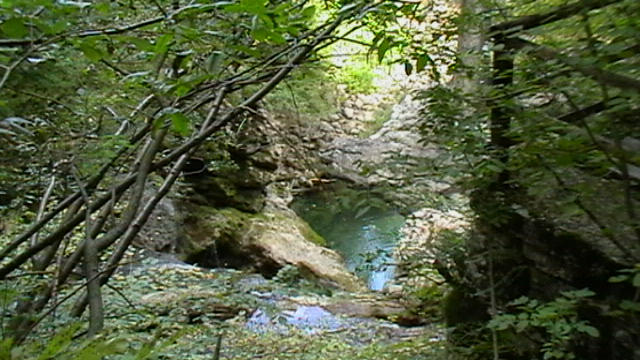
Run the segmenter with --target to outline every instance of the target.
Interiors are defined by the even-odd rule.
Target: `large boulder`
[[[165,197],[157,204],[146,223],[136,237],[134,244],[138,247],[156,252],[173,253],[177,244],[184,235],[181,225],[182,214],[179,211],[175,199],[171,197]],[[145,191],[144,200],[148,200],[158,190],[150,184]]]
[[[348,271],[341,256],[334,251],[324,247],[324,239],[312,229],[292,211],[280,206],[268,205],[258,214],[251,214],[232,208],[218,209],[206,206],[190,204],[183,210],[186,215],[184,226],[186,235],[178,249],[186,261],[209,267],[225,267],[254,269],[269,277],[274,276],[280,268],[288,264],[297,266],[314,275],[324,284],[352,291],[364,290],[364,286],[358,278]]]

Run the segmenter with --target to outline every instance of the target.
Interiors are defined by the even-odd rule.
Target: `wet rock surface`
[[[378,132],[367,138],[362,138],[345,135],[337,136],[323,147],[320,156],[338,172],[343,172],[345,176],[354,175],[362,175],[365,166],[380,166],[387,163],[395,157],[432,158],[437,156],[437,148],[433,146],[426,146],[420,143],[421,138],[418,131],[418,122],[421,103],[407,94],[399,104],[395,105],[389,119]],[[364,174],[367,178],[367,183],[372,184],[381,181],[383,176],[375,174]]]
[[[356,184],[379,189],[385,198],[402,208],[412,211],[419,209],[429,193],[442,193],[450,190],[451,184],[447,179],[436,179],[430,174],[421,175],[420,169],[446,160],[444,153],[437,145],[424,142],[419,130],[419,125],[424,104],[408,92],[393,108],[389,118],[377,132],[367,138],[345,135],[339,135],[323,145],[320,155],[324,163],[328,164],[332,176],[350,181]]]
[[[256,215],[245,213],[233,208],[215,209],[198,207],[185,211],[190,214],[185,219],[186,240],[180,247],[187,261],[211,267],[228,267],[254,269],[268,276],[274,276],[278,270],[288,264],[293,265],[306,270],[324,284],[353,291],[364,289],[362,282],[347,270],[341,257],[334,251],[324,247],[324,239],[316,233],[290,209],[268,204],[262,212]]]

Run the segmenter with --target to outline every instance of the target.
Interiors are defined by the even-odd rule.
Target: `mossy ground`
[[[246,320],[250,313],[243,310],[236,317],[223,321],[217,320],[205,311],[211,303],[223,303],[228,306],[249,309],[268,306],[257,294],[270,294],[274,296],[304,296],[304,290],[274,281],[250,281],[256,276],[232,270],[214,271],[189,266],[163,265],[144,265],[130,274],[116,276],[105,291],[107,315],[105,338],[127,339],[119,342],[121,355],[111,355],[109,359],[126,359],[129,354],[137,352],[146,344],[154,343],[152,359],[213,359],[218,337],[221,336],[220,359],[320,359],[324,360],[367,359],[442,359],[444,342],[435,340],[436,328],[430,335],[391,341],[388,333],[372,331],[371,326],[354,327],[335,330],[321,330],[311,334],[307,331],[290,327],[287,332],[277,331],[255,331],[246,327]],[[63,318],[53,323],[42,324],[38,332],[42,340],[62,328]],[[190,293],[194,296],[167,296],[165,302],[148,302],[149,294],[174,294],[179,292]],[[186,313],[198,313],[198,309],[202,309],[200,317],[184,317]],[[215,294],[207,297],[198,295],[204,292]]]

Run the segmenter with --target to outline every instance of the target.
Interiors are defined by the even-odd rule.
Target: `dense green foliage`
[[[592,321],[619,326],[616,320],[638,324],[640,233],[638,202],[640,130],[637,125],[640,84],[639,62],[640,4],[635,0],[531,1],[527,0],[399,1],[343,1],[327,2],[299,0],[179,1],[90,1],[4,0],[0,9],[0,149],[0,279],[4,286],[15,280],[20,291],[6,291],[2,304],[2,348],[13,347],[17,358],[27,358],[44,346],[43,360],[69,345],[78,328],[71,327],[46,345],[19,345],[59,308],[78,318],[89,305],[89,336],[102,330],[101,286],[108,282],[155,206],[176,182],[187,161],[202,145],[220,168],[234,168],[230,153],[246,123],[265,117],[264,109],[299,119],[320,119],[335,113],[346,95],[376,91],[372,62],[403,65],[406,74],[422,73],[433,85],[420,96],[427,102],[420,130],[425,142],[437,142],[445,151],[443,158],[420,165],[440,177],[453,178],[470,196],[479,235],[469,238],[466,248],[445,238],[439,271],[455,289],[451,297],[468,303],[456,308],[453,300],[447,308],[476,312],[462,323],[477,321],[472,329],[455,323],[465,339],[457,344],[477,352],[469,357],[513,355],[523,343],[528,357],[570,358],[592,338],[633,347],[607,335]],[[368,54],[349,64],[336,65],[330,45],[345,39],[368,48]],[[543,263],[532,248],[548,255],[576,253],[546,274],[533,266]],[[345,352],[344,344],[328,334],[325,343],[312,343],[307,351],[320,358],[327,347]],[[350,354],[351,358],[405,356],[373,345]],[[305,341],[280,336],[282,358],[297,358],[300,351],[288,351]],[[78,351],[100,353],[111,342],[78,344]],[[562,278],[564,288],[538,289],[544,278]],[[426,288],[421,290],[427,303],[441,294]],[[566,274],[588,270],[591,280]],[[349,37],[364,27],[370,36]],[[81,263],[82,281],[74,278]],[[236,357],[264,355],[245,352]],[[154,183],[153,195],[144,192]]]
[[[430,66],[437,84],[421,94],[428,103],[421,128],[425,142],[436,142],[448,150],[442,157],[424,165],[436,176],[450,176],[469,192],[479,234],[468,239],[464,255],[444,256],[447,265],[441,267],[453,286],[466,295],[458,297],[462,322],[487,322],[483,310],[494,316],[501,312],[518,312],[519,323],[545,329],[541,332],[531,329],[516,341],[494,331],[488,339],[479,326],[475,344],[470,328],[459,325],[457,337],[462,345],[479,349],[475,356],[534,356],[537,352],[547,358],[571,358],[575,349],[584,351],[577,356],[589,356],[584,347],[598,331],[587,324],[583,313],[601,306],[626,307],[626,313],[602,311],[588,319],[603,329],[617,316],[637,325],[638,318],[629,304],[638,302],[637,290],[628,286],[622,295],[608,285],[606,280],[618,270],[632,267],[640,261],[638,205],[638,127],[634,122],[640,88],[637,43],[640,8],[636,1],[477,1],[459,1],[460,11],[441,14],[437,25],[430,24],[428,34],[418,42],[423,49],[433,49],[454,79],[442,76],[433,57],[409,50],[416,43],[415,30],[410,27],[386,37],[381,30],[372,50],[381,58],[394,51],[401,52],[407,73]],[[593,288],[594,300],[561,315],[560,306],[566,303],[562,290],[576,290],[586,285]],[[607,337],[591,343],[610,348],[611,356],[637,350],[637,346]],[[397,18],[387,12],[366,23],[374,29],[390,29]],[[515,311],[508,303],[523,294],[537,297],[525,307]],[[590,278],[579,278],[580,267],[590,267]],[[404,14],[415,15],[413,4],[403,7]],[[458,44],[447,42],[455,34]],[[558,288],[541,289],[551,283]],[[565,316],[573,317],[568,326]]]
[[[3,70],[0,89],[10,95],[3,98],[2,142],[1,204],[9,217],[2,224],[1,279],[28,272],[19,303],[11,308],[11,336],[21,342],[42,319],[37,314],[56,303],[55,295],[73,281],[71,275],[82,258],[88,289],[76,300],[75,317],[90,305],[90,336],[102,328],[100,285],[107,282],[156,204],[169,191],[189,159],[204,142],[214,158],[226,159],[245,123],[262,116],[259,102],[283,81],[291,71],[316,58],[315,52],[340,38],[340,33],[359,26],[352,21],[357,13],[371,11],[367,4],[326,11],[321,21],[316,19],[317,5],[297,1],[183,2],[179,1],[119,2],[104,1],[90,2],[12,1],[3,3],[0,46]],[[158,191],[146,197],[142,196],[149,182],[156,182]],[[322,80],[322,73],[311,77]],[[162,176],[149,176],[156,171]]]
[[[564,292],[561,297],[547,303],[543,303],[523,297],[515,300],[509,304],[519,310],[519,314],[506,314],[500,315],[491,320],[489,327],[502,331],[509,329],[515,330],[518,334],[529,331],[533,328],[544,328],[547,336],[546,342],[542,346],[542,351],[545,359],[571,359],[576,357],[569,349],[569,345],[573,337],[582,333],[595,337],[599,337],[598,330],[583,320],[578,320],[577,309],[579,300],[595,295],[592,291],[583,290],[581,291]],[[517,342],[509,345],[514,347],[518,345]]]
[[[628,287],[624,296],[605,284],[615,268],[630,267],[639,261],[637,203],[637,126],[633,123],[638,101],[638,56],[633,38],[637,37],[639,8],[635,1],[511,2],[492,3],[468,1],[458,22],[468,33],[461,32],[455,67],[461,80],[431,88],[423,94],[429,103],[422,129],[428,139],[435,137],[450,150],[447,154],[453,161],[434,163],[434,171],[451,173],[471,192],[472,207],[478,216],[478,229],[487,239],[469,239],[466,260],[448,263],[458,270],[457,287],[468,293],[481,292],[458,302],[481,303],[489,314],[495,316],[494,323],[501,330],[511,326],[524,337],[493,329],[491,338],[476,337],[484,344],[484,356],[531,356],[541,354],[546,358],[568,358],[589,356],[585,345],[608,347],[612,357],[638,348],[607,337],[593,341],[612,319],[624,313],[593,312],[597,306],[617,307],[637,301],[637,292]],[[576,290],[589,285],[595,300],[578,303],[561,290]],[[484,280],[471,280],[475,275],[467,268],[478,261],[484,262],[479,271],[485,275]],[[591,277],[578,280],[579,266],[589,267]],[[517,310],[508,302],[522,295],[536,297],[517,301]],[[635,313],[627,311],[626,322],[637,323]],[[594,256],[580,254],[579,249],[599,253]],[[475,342],[467,338],[461,342],[470,345]],[[464,78],[477,81],[465,84]]]

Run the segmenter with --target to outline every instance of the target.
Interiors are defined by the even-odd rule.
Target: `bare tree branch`
[[[593,79],[603,85],[611,86],[625,90],[640,91],[640,80],[629,77],[601,69],[595,66],[583,65],[579,59],[574,58],[563,55],[551,48],[536,44],[530,41],[520,38],[507,38],[505,41],[505,46],[511,49],[518,50],[530,50],[531,54],[543,60],[557,60],[569,66],[575,70]]]
[[[560,6],[552,10],[542,13],[524,16],[508,21],[494,25],[490,29],[490,33],[504,33],[517,32],[534,28],[568,18],[576,15],[584,11],[588,11],[600,8],[623,1],[621,0],[580,0],[571,4]]]
[[[104,315],[102,295],[98,277],[99,263],[98,253],[95,242],[91,234],[91,212],[89,207],[90,201],[89,195],[83,185],[78,169],[74,164],[72,170],[73,176],[81,192],[86,205],[85,216],[85,230],[84,255],[85,275],[90,308],[88,336],[92,338],[102,330],[104,326]]]

